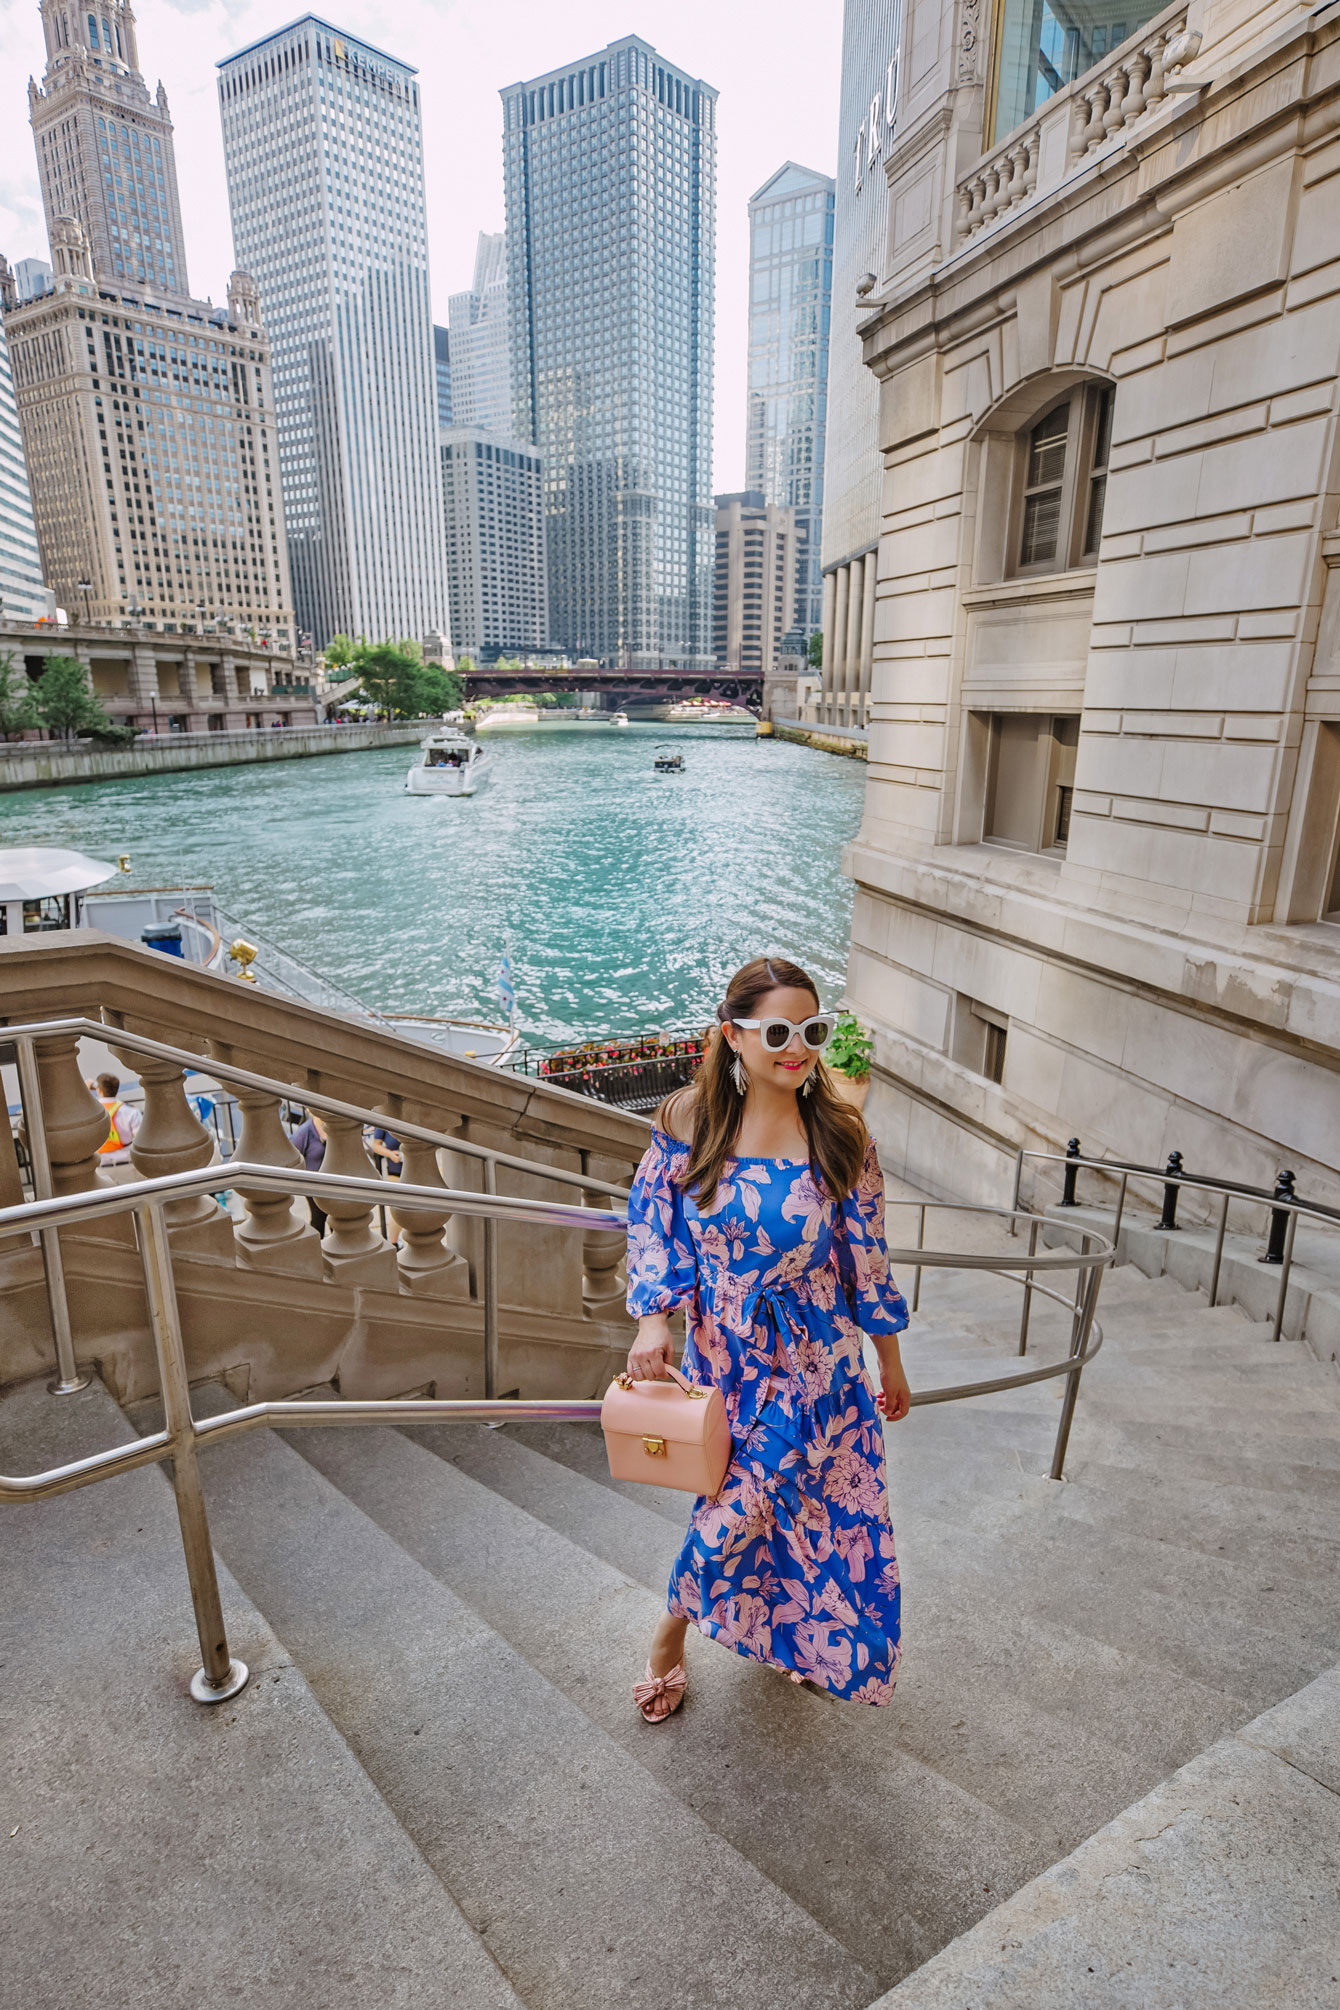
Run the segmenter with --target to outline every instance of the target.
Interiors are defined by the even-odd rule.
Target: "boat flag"
[[[509,955],[505,949],[498,974],[497,985],[498,992],[510,1024],[515,1021],[516,997]]]

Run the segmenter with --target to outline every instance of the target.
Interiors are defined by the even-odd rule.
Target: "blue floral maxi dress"
[[[683,1373],[722,1389],[736,1452],[718,1497],[698,1498],[669,1582],[668,1610],[745,1656],[805,1676],[843,1699],[885,1704],[891,1699],[899,1657],[899,1577],[887,1501],[882,1424],[862,1359],[862,1334],[896,1334],[908,1324],[905,1303],[889,1279],[883,1227],[883,1181],[872,1143],[854,1193],[836,1204],[804,1163],[747,1157],[730,1159],[711,1206],[702,1213],[678,1183],[688,1162],[688,1148],[656,1128],[628,1200],[628,1310],[637,1317],[687,1308]]]

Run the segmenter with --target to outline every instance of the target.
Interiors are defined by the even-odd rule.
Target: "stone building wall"
[[[862,327],[865,360],[880,382],[883,474],[866,815],[847,862],[857,884],[849,994],[878,1035],[872,1113],[890,1164],[937,1191],[999,1198],[1017,1145],[1056,1147],[1077,1133],[1088,1149],[1155,1163],[1178,1147],[1190,1167],[1260,1182],[1292,1163],[1302,1190],[1335,1200],[1340,1109],[1340,539],[1337,535],[1336,373],[1340,360],[1340,9],[1194,5],[1161,13],[983,157],[978,147],[991,80],[983,56],[948,36],[940,93],[886,159],[891,195],[886,291]]]

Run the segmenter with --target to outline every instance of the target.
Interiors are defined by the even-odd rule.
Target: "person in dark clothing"
[[[301,1155],[305,1168],[310,1171],[321,1171],[325,1153],[327,1134],[322,1118],[314,1112],[309,1112],[305,1119],[291,1134],[291,1141]],[[308,1197],[308,1206],[312,1223],[319,1235],[324,1235],[327,1217],[314,1198]]]

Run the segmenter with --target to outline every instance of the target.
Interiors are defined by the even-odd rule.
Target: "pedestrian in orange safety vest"
[[[113,1073],[102,1073],[97,1078],[97,1094],[109,1114],[109,1135],[97,1153],[103,1165],[129,1164],[131,1160],[130,1146],[142,1122],[142,1111],[120,1099],[121,1082]]]

